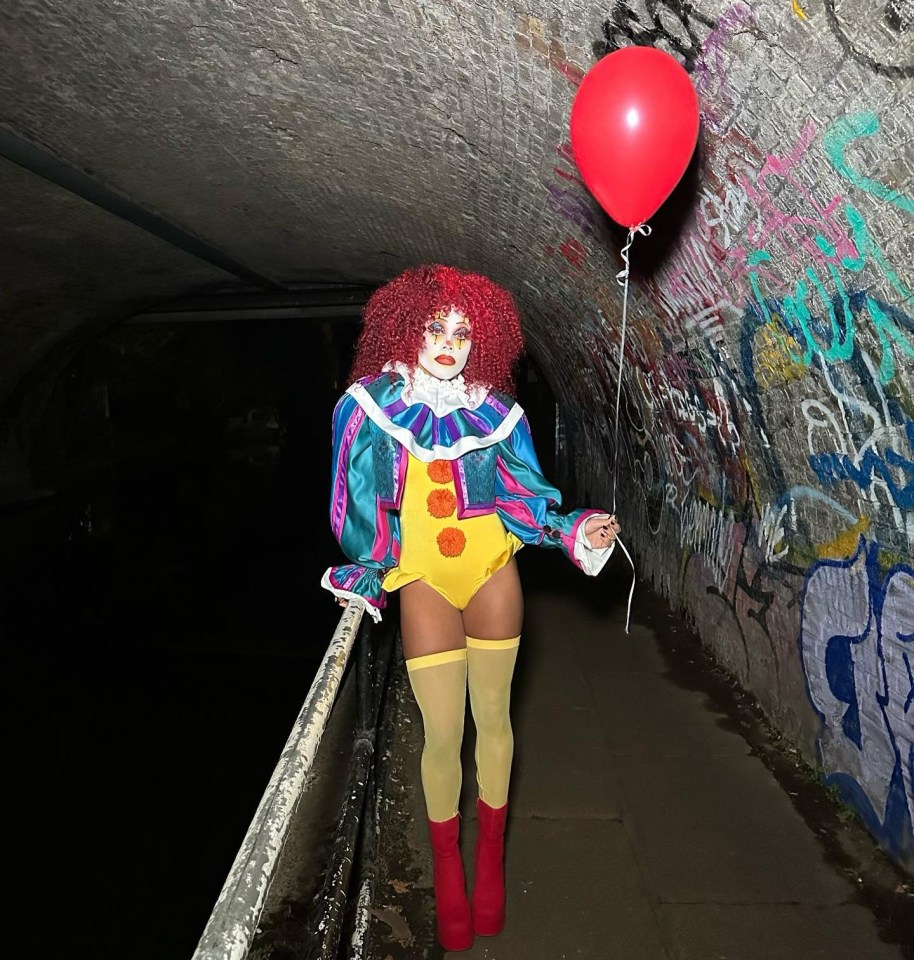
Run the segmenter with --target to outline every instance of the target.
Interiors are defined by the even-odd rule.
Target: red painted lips
[[[452,365],[456,362],[454,358],[448,355],[440,355],[435,358],[436,362],[443,365]]]

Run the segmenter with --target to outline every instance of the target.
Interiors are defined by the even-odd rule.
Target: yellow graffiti
[[[542,20],[534,16],[530,16],[525,18],[532,34],[543,39],[546,39],[546,29]]]
[[[808,19],[806,12],[802,8],[797,0],[792,0],[792,7],[793,11],[800,19],[804,20]]]
[[[751,499],[755,503],[756,511],[760,513],[762,509],[762,499],[760,493],[759,483],[757,474],[744,450],[740,450],[740,461],[746,473],[747,478],[749,482]]]
[[[709,507],[715,510],[721,510],[722,506],[720,501],[711,490],[704,485],[700,480],[697,480],[694,493],[697,500],[702,501]]]
[[[856,524],[847,529],[830,542],[819,545],[816,550],[817,556],[821,559],[841,559],[851,556],[856,550],[860,535],[864,534],[869,526],[869,518],[861,517]]]
[[[759,328],[754,339],[754,350],[757,382],[760,389],[767,390],[774,384],[802,378],[805,372],[804,366],[794,361],[791,357],[799,354],[799,347],[795,339],[788,333],[771,324]],[[777,316],[772,314],[773,319]]]
[[[880,550],[878,559],[879,563],[879,568],[883,575],[887,574],[889,570],[897,566],[902,563],[909,563],[909,557],[898,552],[887,550]]]

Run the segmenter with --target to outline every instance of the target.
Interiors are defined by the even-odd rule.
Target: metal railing
[[[381,799],[380,784],[386,780],[379,767],[389,755],[393,739],[392,711],[387,709],[386,698],[394,645],[394,632],[381,626],[373,631],[370,642],[360,642],[356,667],[357,695],[357,721],[348,784],[321,890],[315,898],[317,909],[311,924],[313,933],[306,955],[310,960],[362,960],[367,956],[370,913],[377,886],[378,866],[376,861]]]
[[[319,901],[319,916],[310,948],[314,957],[324,960],[337,956],[345,926],[350,927],[354,956],[362,956],[365,949],[363,932],[367,927],[376,873],[373,860],[377,823],[377,803],[373,801],[375,783],[375,743],[382,710],[393,641],[392,631],[380,628],[376,639],[360,603],[350,603],[343,613],[195,951],[192,960],[243,960],[249,953],[289,827],[316,755],[361,625],[357,664],[358,718],[350,770],[350,779]],[[354,870],[360,890],[351,910],[347,910],[356,850],[366,854]],[[366,830],[359,831],[364,819]]]

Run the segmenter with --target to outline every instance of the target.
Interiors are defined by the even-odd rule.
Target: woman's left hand
[[[608,547],[615,539],[621,528],[615,516],[614,514],[608,518],[592,517],[585,521],[585,534],[592,548],[596,549]]]

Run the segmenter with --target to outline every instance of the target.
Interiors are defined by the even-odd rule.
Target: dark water
[[[18,957],[182,958],[191,956],[338,620],[339,610],[317,583],[324,568],[338,557],[326,523],[329,428],[324,447],[284,451],[284,456],[230,457],[224,450],[184,463],[148,463],[108,475],[40,504],[7,509],[0,517],[3,552],[3,696],[6,709],[8,831],[7,879],[18,891],[6,924]]]

